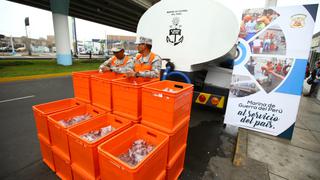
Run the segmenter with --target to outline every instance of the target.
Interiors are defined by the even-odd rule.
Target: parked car
[[[0,47],[0,52],[6,52],[6,47]]]
[[[8,46],[4,47],[0,47],[0,52],[12,52],[12,47],[11,46]]]
[[[90,51],[91,51],[92,55],[93,53],[91,50],[84,50],[79,52],[81,55],[89,55],[90,53]]]

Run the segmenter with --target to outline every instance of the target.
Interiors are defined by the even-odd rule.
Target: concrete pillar
[[[50,4],[52,12],[54,29],[55,37],[56,53],[57,63],[65,66],[72,65],[72,60],[70,42],[69,33],[68,22],[69,4],[69,0],[50,0]]]
[[[276,7],[277,4],[277,0],[265,0],[265,8]]]

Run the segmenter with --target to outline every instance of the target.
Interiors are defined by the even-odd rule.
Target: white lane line
[[[1,100],[0,103],[8,102],[13,101],[24,99],[31,98],[35,97],[35,95],[32,95],[23,97],[9,99],[5,100]]]

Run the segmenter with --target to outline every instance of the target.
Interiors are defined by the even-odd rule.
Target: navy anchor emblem
[[[183,40],[184,36],[181,35],[181,31],[183,30],[179,29],[182,26],[180,25],[179,24],[179,19],[178,17],[174,17],[172,21],[173,25],[170,25],[171,30],[170,28],[169,31],[169,36],[166,37],[166,39],[167,43],[171,43],[175,46],[178,45],[178,44],[183,42]],[[173,40],[169,37],[172,36],[173,36]],[[178,39],[177,39],[180,35],[181,37]]]

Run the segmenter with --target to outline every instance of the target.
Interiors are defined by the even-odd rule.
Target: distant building
[[[37,39],[29,38],[28,39],[31,45],[31,47],[35,47],[32,49],[44,49],[49,48],[51,51],[51,48],[55,46],[55,41],[54,36],[48,35],[47,38],[48,39],[42,38]],[[26,36],[22,36],[20,37],[12,37],[14,48],[17,49],[22,47],[26,47],[27,41],[27,40]],[[11,47],[11,37],[7,36],[5,36],[2,40],[1,38],[0,47]],[[47,52],[47,50],[44,51]]]
[[[53,35],[47,35],[47,46],[50,50],[50,52],[55,52],[55,36]]]
[[[134,50],[136,49],[136,45],[134,43],[136,39],[136,37],[134,36],[128,36],[112,35],[107,35],[107,49],[111,49],[113,44],[115,43],[119,43],[119,42],[123,43],[126,50]]]
[[[24,37],[12,37],[13,42],[15,49],[22,47],[25,47],[25,43],[26,41]],[[11,47],[11,37],[9,36],[5,36],[1,41],[1,42],[0,46],[3,47]]]
[[[55,43],[55,39],[54,35],[47,35],[47,44],[50,45],[48,44],[54,45]]]

